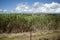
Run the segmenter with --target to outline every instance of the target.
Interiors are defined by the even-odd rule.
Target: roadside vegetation
[[[56,14],[0,14],[0,33],[17,33],[21,32],[19,33],[24,32],[29,32],[30,30],[30,28],[33,32],[40,31],[46,31],[44,30],[49,31],[56,31],[54,30],[58,31],[56,30],[60,31],[60,15]]]
[[[47,37],[47,35],[50,37],[51,34],[51,37],[55,36],[55,35],[57,35],[56,37],[59,35],[59,38],[60,38],[60,15],[59,14],[0,14],[0,40],[28,40],[30,36],[30,33],[29,33],[31,31],[32,32],[32,38],[33,38],[33,40],[38,40],[39,38],[41,38],[42,35],[43,37]],[[27,38],[25,39],[25,38]],[[15,33],[16,33],[16,34]],[[15,34],[15,35],[14,35]],[[16,35],[17,35],[17,36]],[[36,39],[35,39],[36,38]]]

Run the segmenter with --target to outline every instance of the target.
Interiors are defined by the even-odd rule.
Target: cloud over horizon
[[[22,13],[60,13],[60,4],[58,3],[53,2],[51,3],[45,3],[45,4],[38,2],[36,2],[30,5],[27,4],[29,3],[18,3],[20,4],[15,7],[17,8],[14,8],[13,12]]]
[[[30,5],[26,2],[27,3],[18,3],[16,7],[15,8],[14,7],[12,11],[12,8],[10,12],[17,13],[60,13],[60,4],[55,2],[49,3],[45,3],[45,4],[38,2],[34,2],[34,3]],[[0,11],[0,12],[4,12],[2,13],[7,12],[9,11],[6,9],[2,10],[1,8]]]
[[[6,13],[7,11],[7,9],[0,9],[0,13]]]

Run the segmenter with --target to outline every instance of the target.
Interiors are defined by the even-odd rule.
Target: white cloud
[[[4,13],[8,11],[6,10],[5,8],[3,11]]]
[[[0,12],[3,12],[2,8],[1,10],[0,8]]]
[[[7,10],[5,9],[0,9],[0,13],[7,13]]]
[[[36,2],[32,5],[35,7],[35,6],[39,6],[41,4],[38,2]]]
[[[60,13],[60,4],[58,3],[53,2],[51,3],[45,3],[45,4],[38,2],[33,3],[32,5],[28,5],[28,3],[22,4],[24,3],[19,3],[19,5],[17,5],[17,6],[13,11],[13,12],[22,13],[42,13],[40,12],[45,13]]]

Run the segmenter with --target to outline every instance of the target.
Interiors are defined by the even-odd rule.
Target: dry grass
[[[0,34],[0,40],[30,40],[30,33],[28,32],[26,33],[21,33],[13,34],[15,33],[9,34]],[[55,37],[60,36],[60,33],[46,33],[48,34],[44,33],[36,32],[37,33],[32,33],[32,40],[39,40],[39,38],[51,38]]]

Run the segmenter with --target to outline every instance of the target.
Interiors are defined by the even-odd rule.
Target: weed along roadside
[[[3,14],[5,15],[1,14],[0,15],[0,40],[60,40],[59,37],[60,39],[60,20],[59,22],[60,18],[60,15],[56,14],[33,14],[35,15],[29,14]]]

